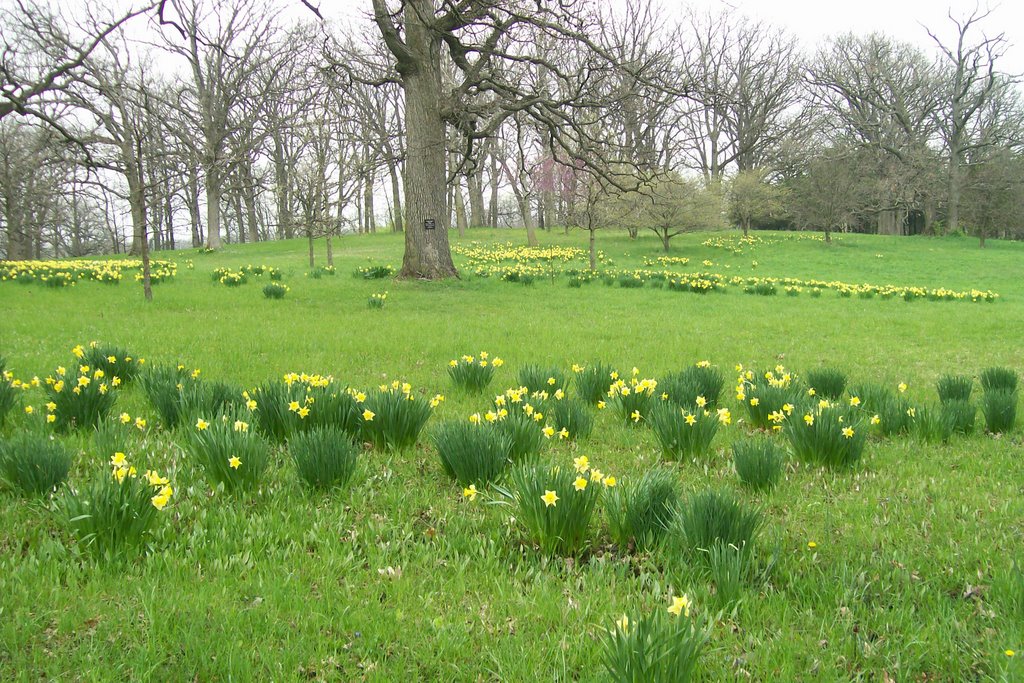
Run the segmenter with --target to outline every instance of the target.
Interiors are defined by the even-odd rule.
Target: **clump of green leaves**
[[[666,376],[659,384],[659,390],[668,395],[668,400],[681,407],[693,406],[699,397],[704,400],[709,409],[717,408],[725,383],[725,377],[722,372],[705,361],[685,368],[683,371]]]
[[[709,454],[711,443],[719,427],[720,421],[718,415],[697,404],[682,408],[668,401],[660,401],[651,409],[647,419],[662,448],[663,457],[668,460],[679,460],[705,457]]]
[[[839,369],[826,367],[812,370],[807,373],[805,377],[807,385],[815,390],[816,395],[831,400],[838,400],[844,393],[847,383],[847,375]]]
[[[58,506],[80,547],[97,559],[125,558],[143,549],[161,512],[170,501],[173,491],[168,479],[151,470],[141,475],[125,460],[119,460],[112,470],[98,475],[81,489],[69,488],[58,501]]]
[[[186,393],[198,390],[194,386],[196,381],[185,369],[183,365],[158,364],[149,366],[139,377],[139,383],[151,404],[159,416],[165,430],[174,430],[183,419],[183,407],[186,402]]]
[[[949,399],[941,403],[941,409],[951,424],[954,432],[966,435],[973,434],[975,426],[977,409],[975,404],[969,400]]]
[[[270,282],[263,287],[263,293],[266,299],[283,299],[290,289],[287,285],[279,282]]]
[[[1018,399],[1018,394],[1015,390],[999,389],[986,390],[982,397],[981,407],[986,423],[986,430],[991,433],[1008,433],[1014,428]]]
[[[633,426],[638,425],[649,418],[652,410],[657,403],[654,393],[658,383],[652,379],[638,380],[635,376],[627,383],[620,379],[610,388],[611,402],[625,424]]]
[[[499,420],[494,427],[508,440],[510,445],[509,456],[512,461],[517,463],[532,462],[536,459],[543,447],[546,440],[542,431],[543,425],[519,408],[512,408],[505,417]]]
[[[359,416],[361,438],[370,443],[378,450],[399,450],[411,447],[415,444],[421,431],[432,413],[432,408],[427,400],[412,393],[410,385],[397,382],[370,391],[361,406],[362,410]]]
[[[1018,387],[1018,376],[1015,370],[1009,368],[999,367],[993,367],[983,371],[980,376],[980,382],[984,392],[997,391],[1016,391]]]
[[[627,480],[608,490],[606,494],[605,506],[612,538],[622,550],[632,543],[640,551],[652,549],[660,542],[668,528],[672,516],[680,501],[679,483],[673,471],[659,467],[647,471],[639,477]]]
[[[525,527],[531,540],[539,545],[542,552],[549,555],[575,555],[584,549],[589,541],[589,527],[595,508],[608,479],[597,480],[566,467],[538,465],[514,467],[510,474],[507,488],[495,486],[495,490],[516,510],[515,516]]]
[[[583,400],[591,404],[595,404],[605,399],[611,386],[614,381],[611,376],[614,369],[600,361],[584,366],[574,366],[575,373],[574,378],[577,395]]]
[[[201,466],[209,482],[214,486],[222,485],[227,491],[252,490],[257,486],[269,462],[269,446],[256,430],[250,428],[248,423],[231,415],[221,415],[209,419],[199,418],[189,431],[189,449],[193,460]]]
[[[913,425],[912,405],[901,393],[897,393],[891,389],[878,384],[863,384],[851,388],[849,395],[860,398],[863,412],[878,415],[877,425],[879,432],[885,436],[892,436],[909,432]]]
[[[947,443],[954,432],[953,416],[940,405],[932,405],[930,406],[918,406],[911,409],[913,419],[914,429],[919,438],[929,443]]]
[[[488,352],[480,352],[479,356],[464,355],[460,358],[451,360],[448,367],[448,373],[456,387],[471,393],[480,393],[491,384],[497,367],[501,366],[504,362],[499,358],[490,359]]]
[[[602,640],[602,662],[610,678],[617,683],[687,683],[693,679],[701,652],[709,639],[709,631],[700,618],[690,618],[688,605],[685,614],[676,615],[664,609],[659,609],[634,621],[624,615]]]
[[[745,508],[731,493],[709,489],[692,495],[676,514],[671,527],[671,536],[683,553],[691,557],[700,557],[706,560],[711,549],[717,544],[729,545],[742,549],[752,548],[763,521],[761,510]]]
[[[960,375],[944,375],[937,382],[936,386],[940,401],[944,403],[951,401],[969,401],[973,387],[973,381],[971,377]]]
[[[758,428],[767,430],[777,426],[782,421],[778,417],[792,411],[794,406],[802,400],[804,393],[792,374],[780,369],[777,371],[767,371],[759,373],[748,371],[743,377],[741,384],[744,404],[748,413],[750,424]]]
[[[504,473],[508,465],[512,443],[510,438],[489,424],[476,424],[466,421],[445,421],[434,430],[433,442],[438,452],[444,471],[462,486],[477,485],[483,486],[499,479]]]
[[[117,390],[112,381],[102,370],[83,365],[78,368],[78,374],[56,370],[54,382],[47,381],[46,390],[48,402],[53,404],[50,414],[54,416],[53,427],[60,432],[67,432],[82,428],[91,428],[107,417],[116,399]]]
[[[568,433],[567,440],[576,441],[589,437],[592,432],[594,419],[593,415],[579,399],[564,398],[559,400],[549,401],[547,405],[547,415],[553,428],[558,432],[564,429]]]
[[[794,413],[785,423],[783,430],[797,458],[812,464],[833,467],[849,467],[856,463],[862,455],[868,431],[858,413],[839,406],[822,403],[817,408]]]
[[[565,391],[568,387],[568,382],[565,373],[557,367],[546,367],[530,364],[519,368],[518,379],[520,385],[526,387],[529,394],[542,391],[552,394],[559,389]]]
[[[781,448],[773,441],[766,439],[747,439],[732,443],[732,447],[734,467],[741,481],[750,488],[756,490],[769,490],[775,486],[781,477],[783,471],[785,456]]]
[[[294,462],[300,479],[308,488],[324,490],[345,487],[355,472],[359,448],[352,440],[349,434],[333,426],[324,426],[295,434],[288,439],[288,450]]]
[[[53,492],[66,480],[71,464],[71,455],[62,443],[45,434],[34,432],[19,432],[6,441],[0,441],[0,476],[6,485],[26,496],[42,496]]]
[[[107,378],[118,377],[122,383],[129,383],[135,379],[144,366],[144,362],[136,356],[125,349],[111,345],[102,345],[94,343],[85,349],[82,363],[89,366],[94,370],[101,369]]]

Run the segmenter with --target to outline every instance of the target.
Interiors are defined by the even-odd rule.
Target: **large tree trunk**
[[[592,272],[596,271],[596,230],[592,228],[589,231],[589,245],[588,252],[590,269]]]
[[[190,215],[192,239],[192,247],[197,248],[203,244],[203,238],[199,202],[199,191],[198,170],[193,164],[189,170],[189,177],[186,190],[188,207]]]
[[[207,228],[206,246],[211,249],[217,249],[221,247],[221,206],[222,182],[219,170],[211,163],[206,169]]]
[[[407,139],[406,202],[408,222],[405,232],[405,253],[399,277],[437,279],[458,276],[452,260],[448,237],[448,218],[445,210],[446,192],[446,134],[440,99],[443,91],[441,73],[440,38],[420,21],[419,17],[433,17],[433,0],[409,0],[406,11],[406,43],[416,58],[416,68],[403,75]]]
[[[280,132],[274,132],[274,145],[273,154],[275,173],[275,190],[277,207],[278,229],[278,237],[285,239],[289,239],[293,237],[292,217],[291,212],[290,175],[289,176],[283,137]]]
[[[480,227],[485,225],[486,221],[483,194],[483,185],[479,170],[474,170],[471,174],[467,175],[467,186],[469,197],[470,210],[469,223],[470,227]]]
[[[375,232],[376,228],[374,204],[374,179],[372,173],[367,173],[363,187],[364,194],[363,199],[365,208],[364,213],[364,218],[366,223],[365,232]],[[369,155],[368,149],[363,154]]]
[[[465,199],[462,190],[461,183],[457,177],[454,184],[455,204],[455,212],[457,229],[460,238],[465,236],[465,232],[467,225],[467,220]]]
[[[957,154],[953,153],[950,157],[947,189],[948,193],[947,206],[947,232],[952,233],[958,232],[959,227],[959,206],[961,187],[961,172],[960,161]],[[982,246],[984,246],[984,238],[982,238]]]
[[[897,219],[898,215],[896,209],[884,209],[879,212],[878,217],[878,234],[883,235],[898,235],[902,234],[902,230]]]
[[[499,201],[498,194],[499,184],[498,165],[496,155],[492,154],[490,161],[490,196],[489,219],[488,223],[491,228],[497,228],[499,223]]]

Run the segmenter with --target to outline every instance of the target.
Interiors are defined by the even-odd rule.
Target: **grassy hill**
[[[605,278],[568,286],[585,268],[585,253],[568,251],[568,261],[529,261],[533,284],[501,281],[503,244],[524,241],[519,231],[478,230],[455,242],[462,280],[437,283],[354,278],[358,267],[401,264],[402,235],[353,235],[335,241],[335,273],[311,278],[305,240],[230,246],[215,254],[176,252],[177,277],[154,287],[154,302],[146,303],[129,276],[119,285],[82,281],[67,289],[0,281],[0,352],[17,378],[48,377],[58,365],[74,366],[71,348],[95,340],[125,348],[151,365],[182,363],[205,379],[249,389],[290,372],[331,374],[339,385],[367,389],[396,380],[411,382],[417,396],[445,395],[415,447],[394,453],[365,450],[355,479],[345,490],[313,495],[300,486],[286,450],[278,446],[259,490],[243,494],[213,492],[189,451],[191,424],[169,431],[137,385],[121,391],[114,409],[148,420],[134,460],[169,474],[177,491],[160,519],[149,556],[126,563],[94,562],[83,556],[51,502],[0,492],[0,677],[105,680],[494,680],[601,679],[602,637],[621,616],[664,611],[673,595],[687,594],[711,631],[698,668],[700,680],[1012,680],[1024,676],[1024,579],[1013,563],[1021,557],[1024,480],[1021,431],[989,436],[979,412],[976,432],[935,444],[916,435],[870,436],[862,460],[850,469],[822,469],[790,457],[781,483],[770,493],[751,492],[736,479],[730,446],[754,432],[733,390],[736,364],[757,370],[782,365],[800,375],[824,365],[843,369],[853,384],[909,385],[905,398],[921,407],[937,403],[935,383],[943,374],[977,375],[993,365],[1024,370],[1024,244],[990,241],[983,251],[972,240],[839,235],[833,245],[789,233],[759,233],[747,244],[732,233],[684,235],[673,240],[670,264],[655,237],[598,233]],[[489,409],[493,395],[515,386],[519,367],[606,363],[627,377],[661,378],[705,359],[727,376],[723,402],[735,419],[720,429],[706,458],[671,465],[683,493],[725,489],[764,514],[754,577],[745,583],[739,604],[719,605],[717,584],[702,565],[668,547],[641,554],[612,543],[604,511],[591,524],[589,550],[576,558],[546,557],[534,547],[512,510],[487,491],[471,503],[443,472],[430,436],[439,423]],[[650,429],[627,425],[609,407],[595,412],[594,434],[576,444],[552,439],[541,459],[567,467],[582,454],[625,483],[657,464],[662,450]],[[449,360],[483,350],[506,361],[483,397],[459,392],[447,375]],[[998,293],[994,302],[892,297],[822,285],[816,297],[808,281]],[[214,280],[212,271],[251,265],[278,268],[290,290],[281,301],[264,298],[265,274],[233,289]],[[78,452],[68,482],[77,487],[107,467],[87,433],[60,437]],[[30,389],[0,431],[7,438],[27,429],[45,413],[42,390]],[[680,274],[715,273],[727,285],[706,294],[671,290],[665,270]],[[780,280],[771,296],[744,293],[754,278],[799,278],[800,291],[789,296]],[[586,248],[584,234],[540,233],[543,247]],[[368,307],[369,296],[388,292],[384,308]],[[640,288],[619,285],[639,268]]]

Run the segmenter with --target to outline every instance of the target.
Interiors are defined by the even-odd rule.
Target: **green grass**
[[[339,386],[367,390],[397,379],[410,382],[423,400],[446,393],[415,448],[368,453],[346,489],[313,495],[303,490],[284,449],[276,446],[258,490],[240,494],[212,493],[200,470],[180,452],[184,433],[150,430],[131,461],[167,474],[176,491],[151,539],[152,555],[122,567],[99,564],[80,554],[62,521],[48,506],[0,491],[0,679],[179,680],[591,680],[600,678],[601,633],[623,614],[650,614],[684,591],[710,623],[710,641],[698,664],[698,680],[875,680],[1010,680],[1024,676],[1023,655],[1008,659],[1003,650],[1024,651],[1024,622],[988,589],[1019,557],[1024,511],[1022,433],[954,435],[948,444],[927,444],[912,436],[872,437],[853,470],[827,471],[793,461],[769,497],[747,491],[732,471],[731,444],[750,433],[733,395],[734,365],[804,371],[828,365],[845,371],[851,384],[907,382],[913,404],[936,403],[935,382],[946,373],[972,376],[993,365],[1024,371],[1024,289],[1019,277],[1024,245],[991,240],[983,252],[970,240],[842,235],[835,245],[789,240],[746,247],[741,255],[700,245],[709,235],[684,235],[673,240],[671,255],[691,258],[682,271],[997,291],[994,304],[809,295],[758,297],[736,288],[700,295],[646,287],[635,289],[538,277],[531,287],[471,276],[443,283],[367,281],[347,274],[368,265],[401,265],[402,236],[369,234],[335,241],[337,277],[308,278],[305,241],[229,246],[216,255],[181,252],[177,279],[157,285],[150,305],[129,276],[117,286],[85,281],[70,289],[0,282],[0,352],[17,378],[46,377],[58,364],[77,368],[69,349],[93,339],[128,349],[148,362],[184,363],[208,380],[250,388],[291,371],[332,374]],[[758,543],[758,581],[745,586],[740,602],[717,619],[712,583],[701,566],[657,553],[628,555],[613,548],[603,512],[595,516],[589,553],[569,560],[545,557],[486,489],[471,503],[445,474],[426,434],[441,421],[486,412],[523,365],[558,366],[569,377],[572,363],[604,362],[624,376],[661,377],[704,359],[728,377],[721,401],[733,414],[733,425],[722,426],[706,461],[677,466],[683,493],[722,488],[765,515]],[[624,425],[608,404],[586,442],[547,440],[539,461],[569,467],[580,454],[623,483],[657,465],[660,449],[651,430]],[[506,360],[481,398],[451,391],[447,361],[483,349]],[[211,280],[212,269],[251,264],[278,267],[291,290],[281,302],[263,298],[264,275],[232,289]],[[597,243],[620,269],[662,255],[657,239],[600,232]],[[90,451],[87,434],[60,437],[77,451],[68,481],[81,485],[110,458]],[[43,393],[35,388],[19,396],[36,414],[11,411],[0,435],[9,436],[45,414]],[[123,387],[112,410],[160,422],[137,385]],[[455,243],[525,241],[522,232],[480,230]],[[585,247],[585,235],[539,232],[543,244]],[[387,307],[369,311],[367,297],[387,288]]]

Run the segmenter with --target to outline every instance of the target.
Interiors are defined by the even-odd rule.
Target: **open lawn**
[[[733,468],[731,445],[752,434],[746,407],[736,398],[736,364],[759,372],[780,365],[799,376],[826,365],[844,370],[852,384],[909,385],[903,397],[914,407],[937,404],[936,381],[945,374],[972,375],[976,404],[981,396],[978,374],[994,365],[1024,371],[1024,244],[992,241],[982,251],[972,239],[840,235],[832,245],[786,233],[753,233],[760,241],[742,246],[735,232],[678,236],[668,256],[690,259],[667,270],[693,273],[996,292],[995,302],[842,296],[834,289],[760,296],[733,285],[704,294],[675,291],[656,278],[635,289],[595,280],[571,288],[568,275],[537,276],[530,286],[476,275],[465,254],[455,256],[463,279],[439,283],[353,278],[360,266],[401,263],[402,235],[351,235],[335,241],[335,275],[310,278],[305,240],[230,246],[215,254],[176,252],[177,277],[154,286],[154,302],[145,303],[130,274],[118,285],[81,281],[72,289],[0,281],[0,353],[17,379],[52,376],[57,366],[78,367],[71,347],[94,340],[125,348],[149,366],[181,363],[204,379],[250,388],[293,372],[330,374],[341,387],[367,388],[407,380],[417,398],[445,394],[414,447],[394,452],[363,450],[354,479],[343,490],[312,494],[302,487],[285,447],[276,445],[259,487],[249,492],[213,491],[189,450],[193,423],[169,431],[136,383],[122,389],[112,410],[148,422],[131,462],[167,475],[176,491],[158,518],[145,557],[96,562],[84,554],[50,499],[0,492],[0,680],[602,680],[602,640],[618,619],[665,611],[673,596],[686,594],[710,633],[697,668],[697,680],[1024,681],[1024,577],[1013,561],[1024,563],[1024,446],[1019,425],[1008,434],[989,435],[979,410],[975,432],[935,443],[913,433],[886,437],[873,427],[860,461],[849,468],[823,469],[789,456],[778,487],[760,494],[742,486]],[[717,431],[709,455],[670,465],[684,495],[710,488],[729,491],[765,516],[738,602],[725,603],[705,564],[670,543],[644,552],[614,543],[600,502],[583,551],[569,558],[543,555],[499,493],[484,486],[474,501],[444,473],[431,437],[440,423],[487,411],[527,363],[561,368],[604,362],[628,377],[660,379],[706,359],[727,377],[721,403],[733,417]],[[658,464],[662,450],[652,429],[622,419],[610,398],[588,439],[548,439],[540,460],[569,468],[580,454],[623,485]],[[448,375],[449,360],[484,350],[504,360],[488,390],[477,396],[455,389]],[[601,233],[597,244],[619,272],[665,256],[656,237]],[[263,298],[267,274],[232,289],[210,278],[215,267],[277,267],[290,290],[281,301]],[[77,451],[68,480],[74,488],[109,471],[108,460],[82,431],[62,438]],[[45,393],[26,390],[0,432],[6,437],[43,423]],[[472,231],[454,243],[465,251],[526,240],[520,231]],[[585,248],[585,233],[540,233],[541,245]],[[384,308],[368,306],[370,295],[386,291]],[[585,269],[583,253],[558,269]],[[783,433],[769,437],[788,450]]]

